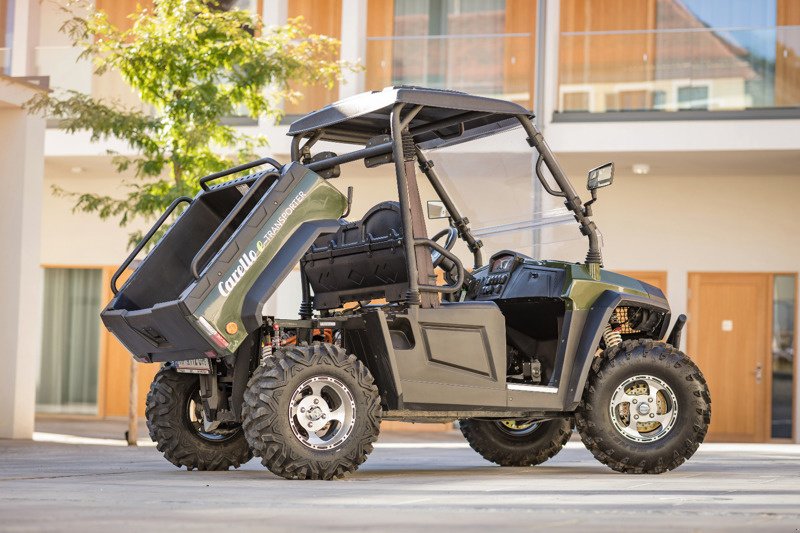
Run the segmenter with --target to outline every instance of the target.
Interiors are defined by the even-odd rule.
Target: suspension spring
[[[615,328],[608,324],[605,329],[603,333],[603,338],[605,343],[606,349],[608,349],[618,345],[622,342],[622,337],[620,332],[621,328],[619,327]]]

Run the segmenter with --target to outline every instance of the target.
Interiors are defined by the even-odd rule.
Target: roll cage
[[[424,219],[415,170],[417,164],[449,213],[452,224],[473,255],[475,268],[482,266],[481,242],[470,231],[468,219],[463,216],[443,186],[431,162],[426,159],[422,150],[460,143],[479,136],[521,125],[527,136],[527,143],[539,153],[534,172],[548,194],[562,198],[589,242],[586,263],[593,278],[598,279],[602,261],[597,228],[591,218],[590,206],[583,204],[541,133],[532,122],[534,113],[515,103],[453,91],[411,87],[394,87],[353,96],[311,113],[292,123],[288,132],[291,137],[291,159],[324,176],[338,177],[340,164],[363,159],[368,167],[393,162],[401,211],[409,284],[404,303],[410,307],[434,307],[437,300],[434,293],[456,293],[465,280],[465,270],[459,258],[426,236],[424,229]],[[452,261],[457,272],[454,282],[444,286],[436,286],[429,253],[424,248],[432,248]],[[321,152],[312,157],[311,149],[320,140],[365,146],[354,151],[338,155],[331,152]],[[310,291],[307,280],[303,279],[301,317],[311,317]],[[555,180],[555,187],[550,185],[541,170],[542,162]]]

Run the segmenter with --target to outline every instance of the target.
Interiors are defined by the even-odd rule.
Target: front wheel
[[[692,456],[704,439],[710,422],[710,397],[704,377],[689,357],[670,345],[649,340],[631,340],[614,347],[595,360],[590,371],[582,400],[576,412],[576,426],[586,447],[600,461],[618,472],[653,474],[665,472],[676,468]]]
[[[379,432],[381,414],[380,397],[371,375],[363,363],[332,344],[315,343],[309,346],[293,346],[280,349],[253,373],[246,390],[243,411],[245,435],[255,455],[260,457],[262,464],[275,474],[288,479],[334,479],[356,470],[371,451]]]

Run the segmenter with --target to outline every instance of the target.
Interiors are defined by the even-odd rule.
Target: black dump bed
[[[131,275],[101,315],[107,328],[112,331],[136,358],[143,361],[166,360],[166,355],[153,357],[154,354],[169,354],[169,361],[195,357],[212,349],[207,338],[199,334],[188,318],[193,310],[187,307],[185,300],[195,282],[191,267],[192,261],[256,181],[263,177],[258,187],[214,240],[215,245],[201,255],[198,263],[201,269],[237,231],[245,219],[279,177],[277,171],[269,170],[233,180],[200,192]],[[171,339],[179,340],[180,344],[173,343]]]

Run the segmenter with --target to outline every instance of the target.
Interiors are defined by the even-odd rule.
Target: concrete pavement
[[[287,481],[273,476],[255,460],[236,471],[206,473],[181,471],[165,461],[153,446],[134,449],[106,444],[120,441],[81,438],[97,444],[67,444],[48,442],[0,441],[0,531],[178,531],[223,528],[227,530],[322,531],[386,530],[421,531],[439,530],[484,531],[492,527],[515,531],[548,528],[568,530],[632,531],[691,530],[711,531],[752,530],[797,531],[800,526],[800,445],[704,445],[692,460],[673,472],[658,476],[635,476],[616,474],[594,460],[579,442],[572,442],[550,462],[535,468],[500,468],[487,463],[466,446],[458,433],[430,435],[384,434],[371,456],[359,472],[343,480],[328,482]],[[52,433],[39,433],[38,439],[53,440]]]

